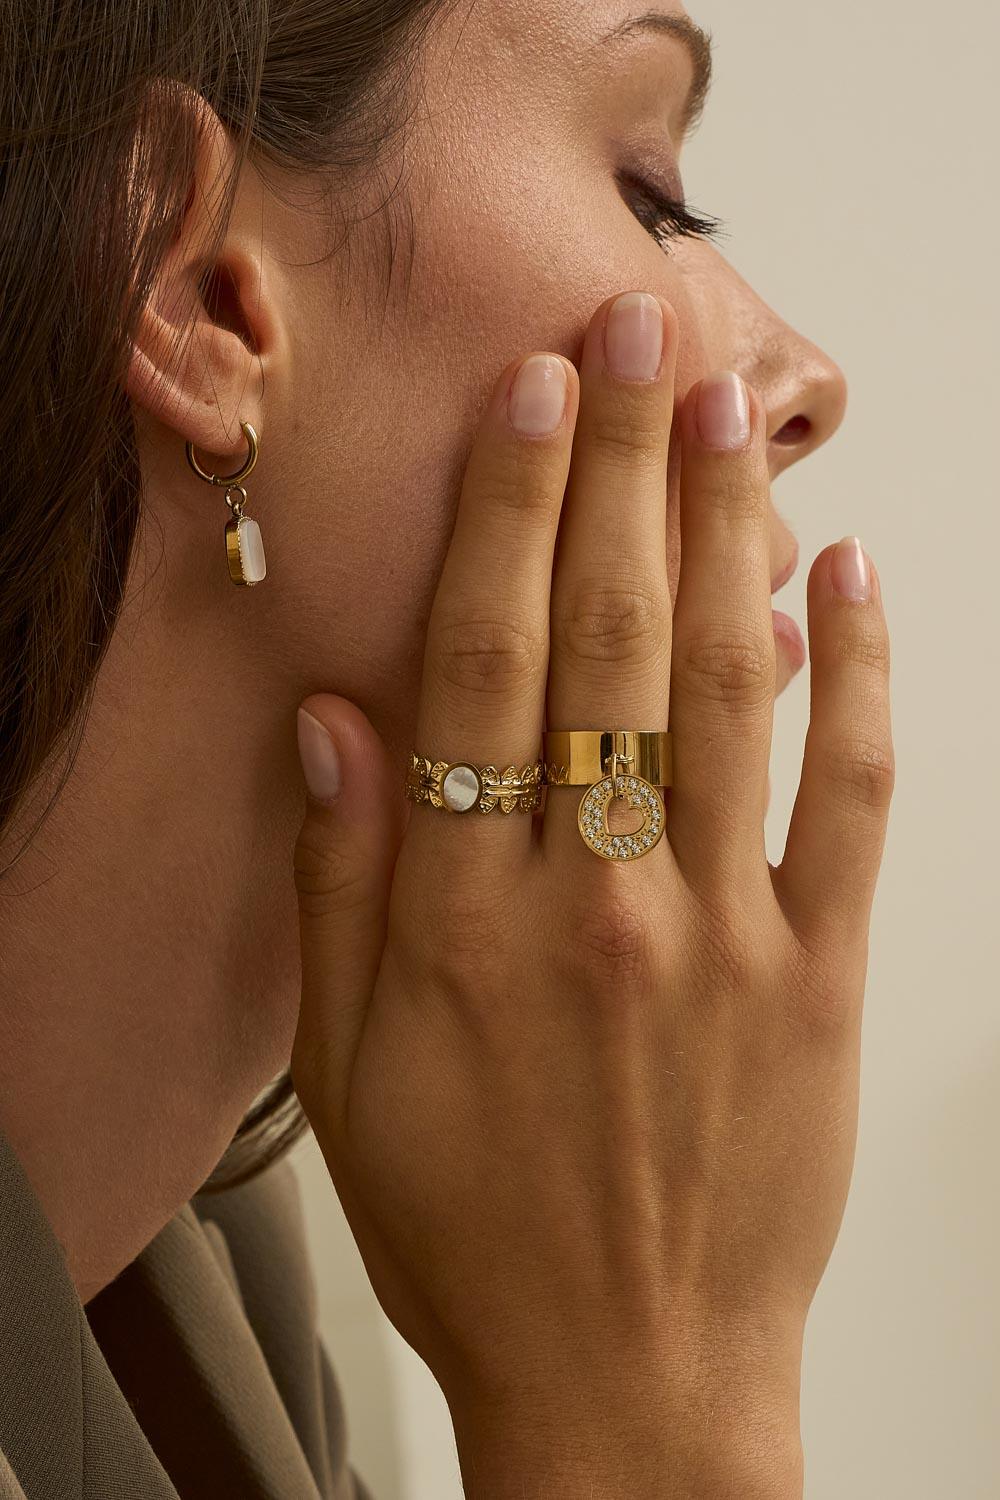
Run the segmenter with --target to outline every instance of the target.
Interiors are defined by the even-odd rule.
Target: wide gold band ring
[[[547,784],[558,786],[590,785],[612,770],[612,757],[616,757],[616,767],[642,778],[654,786],[665,787],[672,785],[672,736],[666,731],[551,731],[543,734],[543,756]]]
[[[672,739],[667,731],[549,731],[543,735],[543,756],[546,784],[553,787],[588,787],[578,807],[578,828],[584,841],[592,851],[607,861],[625,863],[644,857],[661,841],[665,827],[665,805],[657,788],[672,786]],[[608,824],[609,807],[617,799],[642,816],[640,827],[615,832]]]
[[[405,783],[405,795],[416,803],[429,803],[436,808],[455,813],[464,813],[477,809],[485,815],[499,808],[501,813],[532,812],[539,806],[544,776],[542,761],[520,768],[510,765],[501,771],[494,765],[480,767],[470,762],[433,761],[413,752]]]

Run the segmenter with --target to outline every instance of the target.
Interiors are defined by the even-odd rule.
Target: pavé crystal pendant
[[[658,790],[642,778],[631,775],[618,775],[618,797],[643,815],[643,826],[629,833],[615,834],[609,828],[607,818],[609,807],[615,799],[614,783],[610,775],[589,788],[581,801],[578,814],[578,824],[582,838],[596,854],[610,861],[627,862],[643,857],[651,851],[661,839],[665,825],[665,806]]]

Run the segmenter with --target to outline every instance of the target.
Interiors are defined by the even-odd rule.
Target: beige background
[[[945,6],[910,0],[692,0],[692,12],[716,32],[718,84],[685,168],[692,200],[730,222],[729,252],[743,272],[786,316],[826,346],[847,370],[853,399],[846,425],[833,445],[782,479],[775,498],[799,536],[806,564],[829,540],[857,531],[879,564],[895,643],[895,718],[900,773],[894,817],[874,926],[858,1164],[847,1220],[811,1321],[803,1388],[809,1500],[995,1500],[1000,1491],[1000,988],[997,977],[1000,734],[997,587],[1000,552],[996,442],[1000,407],[995,74],[1000,38],[996,0]],[[446,1409],[430,1375],[388,1326],[373,1299],[321,1163],[310,1148],[300,1154],[327,1340],[345,1389],[354,1458],[379,1500],[455,1500],[462,1495]],[[781,702],[776,729],[771,857],[780,853],[804,733],[808,684],[801,678]],[[781,601],[803,620],[805,566]]]

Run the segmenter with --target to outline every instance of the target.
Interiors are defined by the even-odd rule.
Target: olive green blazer
[[[11,1146],[0,1132],[0,1498],[6,1500],[372,1500],[346,1460],[344,1414],[337,1382],[317,1334],[315,1294],[307,1257],[297,1183],[291,1166],[281,1161],[248,1184],[187,1203],[125,1271],[84,1308],[75,1292],[60,1247]]]

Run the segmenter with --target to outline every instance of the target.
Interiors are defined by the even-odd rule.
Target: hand
[[[844,553],[822,552],[808,580],[813,714],[784,863],[769,867],[763,837],[775,672],[770,602],[765,411],[751,390],[747,441],[740,443],[738,381],[696,385],[680,409],[682,567],[673,611],[667,573],[666,466],[675,399],[676,317],[665,303],[660,374],[649,380],[616,379],[603,357],[610,298],[591,321],[578,374],[561,356],[531,364],[512,398],[513,364],[497,383],[468,464],[456,524],[430,618],[415,749],[429,758],[524,766],[538,759],[544,710],[549,728],[664,728],[669,700],[675,764],[665,839],[637,863],[612,865],[587,849],[576,828],[581,789],[548,788],[543,816],[450,813],[401,803],[402,774],[356,707],[326,694],[306,700],[340,752],[340,795],[309,803],[294,857],[301,916],[303,995],[292,1072],[383,1309],[436,1375],[452,1410],[463,1468],[477,1495],[738,1496],[800,1493],[797,1393],[804,1320],[839,1229],[853,1163],[868,925],[893,779],[885,630],[875,570],[867,600],[843,597]],[[565,412],[545,436],[545,399],[565,382]],[[306,720],[306,762],[314,771],[326,737]]]

